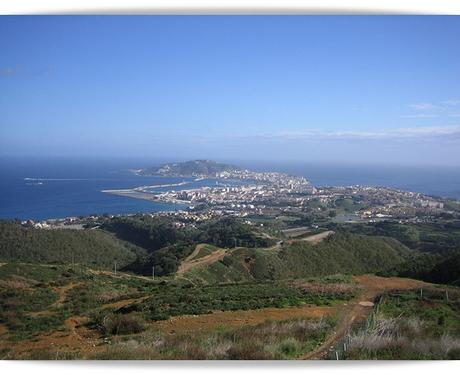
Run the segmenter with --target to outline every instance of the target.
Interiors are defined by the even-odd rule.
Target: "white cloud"
[[[437,117],[439,116],[435,114],[431,114],[421,113],[420,114],[406,115],[402,116],[402,118],[432,118]]]
[[[425,113],[417,113],[401,116],[403,118],[428,118],[444,116],[453,117],[457,117],[456,114],[448,113],[456,107],[460,105],[460,99],[451,99],[443,101],[437,103],[433,103],[425,102],[412,104],[408,106],[413,110],[418,111],[425,111]],[[431,113],[427,113],[427,111]]]
[[[450,106],[455,106],[460,105],[460,99],[451,99],[449,100],[443,101],[442,104]]]
[[[438,106],[431,103],[415,103],[417,104],[412,104],[408,106],[411,108],[417,110],[430,110],[437,109],[438,107]]]
[[[326,131],[315,129],[309,129],[293,131],[288,131],[269,133],[262,133],[255,136],[256,138],[269,139],[289,140],[340,139],[383,139],[409,139],[422,138],[445,137],[460,137],[460,126],[431,126],[429,127],[418,127],[406,128],[390,129],[378,131],[363,131],[355,130],[333,131]]]

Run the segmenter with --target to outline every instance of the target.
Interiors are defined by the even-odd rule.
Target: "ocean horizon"
[[[179,188],[184,189],[201,186],[212,183],[212,181],[201,181],[195,183],[194,179],[138,176],[132,170],[160,164],[166,161],[108,161],[94,160],[72,161],[11,159],[0,162],[0,219],[39,220],[97,214],[126,214],[173,211],[184,207],[169,203],[153,202],[105,193],[101,190],[134,188],[138,186],[171,184],[185,181],[189,183]],[[277,171],[305,177],[315,186],[345,186],[356,185],[383,186],[460,200],[460,167],[427,167],[364,165],[342,165],[338,163],[261,162],[239,162],[233,164],[258,171]]]

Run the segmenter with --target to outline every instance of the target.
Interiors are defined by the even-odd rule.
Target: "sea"
[[[0,219],[40,220],[88,215],[150,213],[183,209],[185,207],[176,204],[155,202],[119,196],[102,192],[102,190],[132,188],[140,186],[150,186],[174,184],[185,182],[185,185],[151,189],[152,191],[188,189],[203,186],[213,186],[223,182],[211,179],[197,181],[191,178],[173,178],[138,176],[133,170],[161,164],[165,160],[65,160],[59,159],[49,160],[2,158],[0,162]],[[315,186],[361,185],[378,186],[385,186],[437,196],[460,199],[460,167],[425,167],[370,165],[347,165],[334,163],[262,162],[241,161],[232,163],[242,167],[259,171],[277,171],[306,177]]]

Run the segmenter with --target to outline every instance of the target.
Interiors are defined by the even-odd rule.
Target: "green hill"
[[[460,248],[460,220],[452,221],[429,223],[401,223],[394,221],[385,221],[374,223],[350,224],[337,224],[330,227],[334,230],[343,230],[354,233],[376,236],[386,236],[394,238],[411,248],[424,252],[434,254],[447,254]]]
[[[67,229],[51,230],[26,228],[13,221],[0,221],[0,261],[34,262],[43,263],[69,263],[74,262],[97,267],[112,268],[116,260],[119,269],[150,276],[153,265],[158,276],[173,274],[182,260],[190,254],[198,243],[211,243],[217,246],[228,247],[236,245],[251,247],[270,246],[274,241],[263,237],[249,226],[238,220],[230,218],[210,221],[195,228],[191,227],[179,228],[175,226],[174,219],[140,215],[136,216],[109,219],[98,230],[73,230]]]
[[[346,274],[359,274],[375,272],[387,269],[403,262],[410,257],[413,252],[395,239],[383,237],[375,237],[345,233],[336,233],[318,244],[313,245],[305,241],[295,241],[290,244],[283,245],[281,249],[271,248],[267,249],[257,248],[239,248],[232,250],[220,261],[204,266],[192,269],[184,275],[186,278],[210,283],[248,281],[253,280],[269,280],[312,277],[330,275],[339,273]]]
[[[322,276],[340,273],[355,274],[384,271],[395,267],[412,258],[415,253],[393,238],[370,236],[339,232],[314,245],[302,240],[291,241],[280,246],[274,246],[274,240],[262,237],[247,226],[234,219],[213,221],[189,230],[175,228],[169,220],[155,219],[126,218],[114,220],[103,226],[107,230],[71,230],[67,229],[49,230],[24,228],[19,223],[8,221],[0,221],[0,261],[51,263],[69,263],[74,262],[100,268],[111,268],[116,260],[119,269],[149,275],[154,265],[157,276],[174,274],[180,262],[190,254],[198,243],[209,243],[227,249],[225,257],[219,261],[191,269],[184,276],[189,279],[211,283],[273,280]]]
[[[447,254],[423,254],[397,265],[390,269],[379,273],[383,276],[397,276],[418,279],[434,283],[452,284],[460,286],[460,252],[454,252]]]
[[[120,268],[134,262],[138,256],[143,254],[143,250],[136,246],[116,238],[112,234],[99,230],[73,230],[67,229],[49,230],[26,228],[15,222],[7,221],[0,221],[0,260],[6,261],[52,263],[69,263],[73,262],[104,268],[112,268],[115,260]]]
[[[145,275],[150,275],[154,265],[156,274],[160,276],[171,274],[176,272],[181,260],[188,256],[198,243],[207,243],[222,247],[244,246],[249,247],[263,247],[273,245],[274,241],[262,236],[251,227],[241,221],[234,218],[226,218],[214,220],[201,224],[196,228],[190,226],[177,228],[172,218],[139,216],[115,218],[103,225],[104,229],[114,233],[118,238],[133,243],[147,250],[148,256],[139,257],[135,262],[125,268],[126,270]]]
[[[209,160],[194,160],[184,162],[163,164],[159,167],[155,167],[142,170],[140,173],[144,175],[174,176],[214,176],[218,173],[225,172],[230,172],[240,170],[240,168],[232,165],[217,162]]]

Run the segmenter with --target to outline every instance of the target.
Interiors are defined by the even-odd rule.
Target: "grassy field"
[[[300,355],[313,349],[321,342],[335,325],[335,318],[328,318],[324,319],[295,319],[280,321],[270,321],[254,326],[245,327],[237,329],[227,329],[223,327],[214,331],[196,335],[186,334],[172,336],[157,334],[150,332],[117,339],[102,352],[94,355],[93,359],[179,359],[244,360],[259,360],[294,359]]]
[[[460,359],[460,288],[429,287],[425,289],[420,289],[402,292],[392,292],[384,295],[375,314],[368,321],[365,327],[350,336],[348,342],[347,359]]]
[[[420,284],[424,287],[422,299],[418,290],[387,292],[367,325],[349,336],[347,358],[457,358],[460,333],[460,324],[458,320],[460,289],[448,288],[448,301],[445,287],[439,287],[405,279],[388,279],[372,276],[356,277],[337,275],[317,278],[203,285],[170,278],[151,279],[128,274],[89,269],[85,266],[68,267],[64,266],[12,263],[0,266],[0,354],[1,358],[49,359],[290,359],[302,357],[323,347],[327,350],[349,330],[353,315],[365,318],[373,309],[359,305],[362,299],[373,301],[380,293],[397,288],[408,289]]]
[[[184,280],[162,279],[155,280],[122,273],[115,274],[108,272],[89,269],[85,266],[69,266],[11,263],[0,266],[0,352],[7,358],[16,358],[15,350],[10,354],[11,348],[19,347],[19,357],[44,358],[50,354],[42,347],[46,341],[58,342],[65,340],[67,346],[80,345],[75,332],[82,330],[86,336],[95,337],[96,342],[100,342],[104,337],[115,338],[148,332],[151,324],[175,316],[211,314],[215,311],[229,311],[256,310],[270,307],[283,309],[306,305],[319,306],[332,306],[345,302],[354,297],[357,290],[349,278],[336,277],[321,279],[287,281],[270,281],[251,283],[238,283],[215,285],[195,285]],[[295,349],[272,348],[274,352],[267,352],[266,344],[261,341],[258,349],[248,356],[279,358],[314,345],[316,339],[301,339],[290,342]],[[325,333],[331,326],[330,322],[323,322],[319,327],[318,335]],[[237,357],[236,344],[235,349],[225,354],[224,358]],[[218,339],[227,342],[229,333],[219,332]],[[244,335],[251,335],[250,331],[238,331],[238,343]],[[90,354],[72,350],[75,356],[86,356]],[[171,356],[187,356],[191,353],[170,353]],[[61,348],[59,352],[61,356],[71,355]],[[169,358],[169,348],[163,351],[164,358]],[[207,338],[199,342],[202,351]],[[164,345],[175,346],[168,338]],[[292,324],[311,326],[305,322]],[[194,335],[188,341],[193,341]]]
[[[272,307],[283,308],[293,306],[299,306],[304,304],[327,305],[347,300],[353,297],[353,288],[342,289],[338,288],[308,289],[295,282],[286,281],[243,283],[202,286],[195,286],[191,284],[168,284],[151,287],[150,292],[151,296],[137,304],[133,304],[121,310],[122,314],[134,311],[141,313],[149,320],[162,320],[174,316],[188,314],[207,314],[217,310],[225,311],[232,310],[251,310]]]

